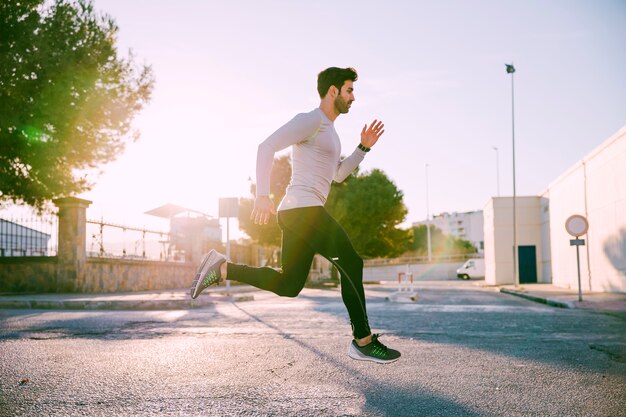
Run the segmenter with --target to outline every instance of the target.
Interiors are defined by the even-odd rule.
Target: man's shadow
[[[617,234],[610,237],[604,241],[603,246],[604,251],[607,257],[617,271],[621,272],[621,279],[626,281],[626,228],[621,228]],[[610,285],[616,289],[624,288],[623,281],[620,285]]]

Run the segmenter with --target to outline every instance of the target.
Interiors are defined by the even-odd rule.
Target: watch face
[[[571,215],[567,220],[565,226],[568,233],[573,236],[576,237],[586,234],[588,227],[588,223],[585,217],[578,215]]]

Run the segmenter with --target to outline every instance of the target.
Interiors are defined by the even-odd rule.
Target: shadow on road
[[[43,340],[73,338],[95,339],[105,341],[151,339],[165,337],[171,334],[171,329],[164,325],[170,322],[177,327],[191,312],[183,310],[163,311],[148,311],[118,310],[114,312],[108,311],[62,311],[40,310],[33,313],[25,314],[20,310],[15,310],[15,314],[0,310],[0,340],[16,340],[20,339]],[[191,330],[208,326],[212,320],[224,320],[213,306],[203,308],[202,321],[196,320],[186,323],[187,334],[200,334]],[[10,323],[14,320],[18,320],[22,323],[28,319],[33,319],[34,323],[26,327],[18,326],[16,331]]]
[[[366,400],[363,412],[367,415],[377,415],[393,417],[407,415],[452,416],[477,416],[481,415],[450,399],[444,398],[439,395],[425,390],[407,389],[399,385],[391,385],[386,381],[382,382],[363,373],[354,367],[348,366],[340,361],[335,356],[330,356],[311,345],[254,315],[237,304],[233,303],[235,307],[250,318],[275,331],[285,339],[290,341],[318,356],[326,362],[331,364],[351,378],[357,376],[361,385],[349,388],[361,390]],[[385,365],[370,363],[363,363],[364,365],[379,366],[402,366],[397,363]]]

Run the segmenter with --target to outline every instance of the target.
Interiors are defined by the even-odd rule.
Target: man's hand
[[[368,128],[366,123],[361,133],[361,144],[367,148],[371,148],[378,140],[384,132],[384,125],[382,121],[374,120]]]
[[[269,196],[257,196],[254,203],[254,207],[251,214],[250,218],[254,221],[255,224],[263,225],[267,224],[271,215],[276,215],[276,211],[273,203]]]

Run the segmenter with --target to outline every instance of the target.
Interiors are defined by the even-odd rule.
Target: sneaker
[[[198,297],[202,291],[208,287],[221,281],[220,270],[221,264],[226,261],[226,257],[215,250],[210,250],[205,256],[192,283],[191,290],[190,289],[191,298],[194,299]]]
[[[399,351],[387,347],[378,340],[379,334],[373,334],[371,343],[363,347],[358,346],[355,340],[352,340],[347,354],[353,359],[360,360],[371,361],[384,364],[393,362],[400,358],[401,355]]]

